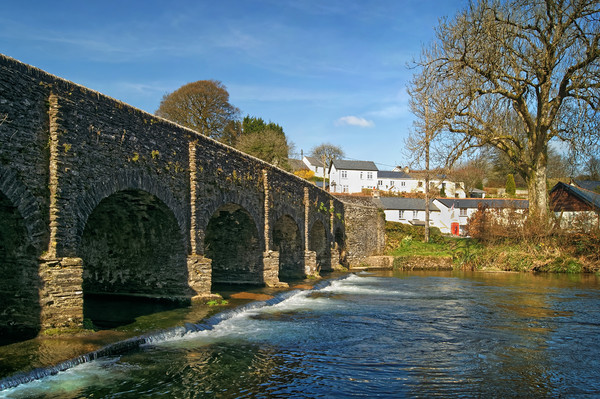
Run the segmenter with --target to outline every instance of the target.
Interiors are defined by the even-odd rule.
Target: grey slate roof
[[[586,190],[592,191],[596,191],[600,186],[600,181],[582,180],[574,180],[575,185]]]
[[[309,169],[308,168],[305,163],[301,160],[297,159],[293,159],[291,158],[287,160],[293,172],[294,171],[305,169]]]
[[[412,177],[408,174],[404,172],[388,171],[378,171],[377,175],[379,179],[412,179]]]
[[[439,198],[436,200],[440,202],[445,206],[449,208],[453,206],[456,208],[472,208],[477,209],[480,203],[481,204],[489,208],[496,209],[510,208],[517,209],[528,209],[528,200],[514,199],[503,199],[459,198]]]
[[[305,157],[309,162],[311,165],[316,166],[322,167],[323,165],[323,163],[319,158],[310,156],[305,156]]]
[[[558,188],[562,187],[573,195],[577,197],[589,205],[596,208],[596,209],[600,210],[600,194],[571,185],[559,182],[550,190],[550,193],[554,192]]]
[[[378,169],[373,161],[363,161],[341,160],[333,160],[332,165],[338,170],[355,170],[374,171],[378,171]]]
[[[417,198],[389,197],[381,197],[373,200],[378,207],[387,210],[416,210],[425,211],[425,200]],[[430,203],[430,211],[439,211],[439,209],[432,203]]]

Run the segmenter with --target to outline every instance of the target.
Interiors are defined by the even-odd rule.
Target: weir
[[[57,374],[82,364],[97,360],[101,358],[121,355],[136,350],[141,346],[175,339],[183,337],[187,334],[212,329],[220,323],[242,313],[278,304],[298,294],[302,290],[291,290],[279,294],[270,299],[263,301],[255,301],[220,313],[198,323],[187,323],[182,326],[154,332],[114,343],[97,350],[60,363],[53,366],[16,374],[0,380],[0,391],[4,390]],[[341,277],[320,281],[309,290],[316,291],[321,290],[329,286],[335,281],[344,280],[353,274],[349,274]]]

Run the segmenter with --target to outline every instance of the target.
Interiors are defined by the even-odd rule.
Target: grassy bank
[[[572,234],[568,235],[560,234],[529,239],[518,238],[489,241],[482,241],[477,239],[442,236],[438,229],[431,229],[429,243],[423,243],[424,228],[393,222],[386,222],[386,255],[401,257],[413,256],[444,257],[452,256],[453,267],[457,269],[480,270],[490,270],[571,273],[591,272],[598,273],[600,269],[600,248],[596,246],[595,237]]]

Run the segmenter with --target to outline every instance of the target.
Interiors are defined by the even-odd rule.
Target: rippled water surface
[[[303,291],[276,305],[242,313],[217,325],[213,330],[187,334],[182,338],[145,346],[134,353],[81,365],[57,375],[1,392],[0,396],[20,398],[96,398],[307,397],[502,397],[584,397],[600,395],[600,285],[597,276],[537,275],[501,273],[390,273],[386,274],[361,274],[338,281],[320,291]]]

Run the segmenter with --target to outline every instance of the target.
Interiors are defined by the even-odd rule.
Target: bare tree
[[[591,156],[583,163],[583,177],[590,180],[600,180],[600,156]]]
[[[479,157],[458,165],[454,167],[451,173],[452,180],[456,183],[460,183],[468,198],[474,188],[483,188],[483,183],[486,175],[487,163],[480,157]]]
[[[240,110],[229,103],[229,93],[221,82],[214,80],[201,80],[184,85],[172,93],[164,95],[156,115],[172,121],[210,137],[220,139],[229,123],[236,120]]]
[[[323,173],[323,180],[324,190],[326,187],[326,178],[328,166],[330,165],[333,160],[343,158],[344,154],[343,150],[339,147],[328,143],[324,143],[315,147],[311,150],[311,154],[322,162],[324,170]]]
[[[575,147],[588,147],[599,143],[598,112],[600,104],[600,0],[481,0],[473,3],[450,20],[442,20],[437,30],[435,43],[424,50],[420,60],[416,63],[422,75],[435,75],[433,91],[439,101],[430,105],[430,110],[443,120],[443,131],[451,133],[449,161],[456,160],[464,151],[491,145],[503,152],[527,183],[529,194],[529,216],[548,218],[548,197],[546,185],[549,141],[561,140]]]
[[[431,162],[432,148],[441,128],[439,116],[432,112],[432,108],[435,107],[436,99],[436,93],[432,91],[434,84],[435,75],[428,74],[425,72],[415,77],[410,83],[408,90],[410,97],[410,109],[417,118],[413,125],[413,129],[411,134],[405,142],[405,148],[410,152],[409,157],[416,163],[424,162],[425,178],[425,222],[424,241],[429,242],[430,199]]]

